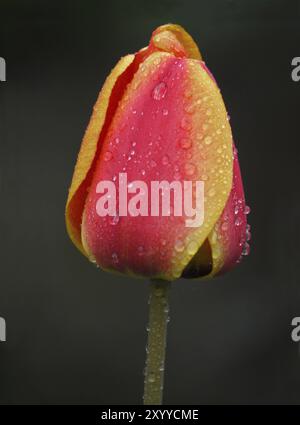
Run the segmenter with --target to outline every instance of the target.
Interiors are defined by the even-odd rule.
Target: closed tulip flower
[[[169,24],[158,28],[153,32],[149,45],[136,53],[121,58],[106,80],[97,100],[80,149],[66,206],[66,220],[68,232],[73,242],[80,251],[102,269],[132,276],[154,279],[161,281],[173,281],[179,278],[203,278],[212,277],[229,269],[240,261],[241,257],[249,252],[248,241],[250,237],[247,215],[250,208],[246,206],[237,153],[233,140],[227,112],[219,89],[212,75],[203,61],[197,46],[189,34],[181,26]],[[170,207],[163,203],[170,199]]]

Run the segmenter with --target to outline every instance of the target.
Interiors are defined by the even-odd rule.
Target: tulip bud
[[[217,84],[202,60],[197,45],[181,26],[169,24],[155,30],[148,46],[135,54],[122,57],[106,80],[100,93],[82,143],[74,173],[66,208],[66,223],[70,237],[79,250],[103,269],[136,276],[172,280],[181,277],[190,278],[211,277],[234,266],[249,249],[248,240],[250,236],[246,218],[249,209],[245,204],[244,193],[237,155],[233,142],[227,113]],[[169,211],[157,214],[163,206],[153,205],[155,195],[162,192],[174,200]],[[189,206],[183,204],[190,188],[192,199]],[[192,221],[189,210],[198,212]],[[197,206],[197,201],[202,199],[201,212]]]

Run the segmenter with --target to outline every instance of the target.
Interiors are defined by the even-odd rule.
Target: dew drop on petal
[[[164,98],[167,92],[167,84],[164,82],[160,82],[160,83],[156,85],[152,92],[152,97],[153,99],[158,101]]]
[[[110,224],[113,225],[117,225],[119,222],[120,218],[118,214],[115,215],[110,218]]]
[[[210,197],[213,197],[214,196],[216,192],[214,188],[211,188],[208,193],[209,198]]]
[[[242,254],[244,256],[245,256],[249,255],[250,249],[250,245],[246,242],[243,247]]]
[[[229,227],[228,222],[226,221],[224,221],[221,226],[221,230],[223,231],[227,231]]]
[[[191,148],[192,144],[192,143],[191,139],[187,138],[182,138],[180,141],[180,145],[182,149],[187,149]]]
[[[194,174],[196,170],[196,166],[192,163],[188,163],[186,164],[185,165],[185,171],[187,175],[192,175]]]
[[[212,137],[210,136],[206,136],[204,140],[204,142],[206,145],[210,145],[212,142]]]
[[[251,233],[250,231],[251,227],[248,223],[246,226],[246,241],[249,241],[251,238]]]
[[[192,128],[192,125],[190,119],[186,117],[183,117],[181,121],[181,128],[188,131]]]
[[[184,248],[184,246],[183,242],[179,239],[175,242],[175,250],[178,252],[183,252]]]
[[[169,163],[169,159],[168,155],[164,155],[162,159],[162,164],[164,165],[168,165]]]
[[[108,152],[105,152],[104,157],[104,161],[110,161],[112,158],[112,153],[110,151],[106,151]]]
[[[249,214],[251,210],[249,206],[246,205],[244,210],[244,214],[247,215]]]
[[[193,255],[198,251],[198,245],[196,241],[192,241],[188,243],[187,250],[188,254]]]
[[[138,251],[138,255],[141,256],[144,254],[144,247],[143,246],[139,246],[137,250]]]
[[[117,253],[113,253],[112,256],[112,260],[114,264],[117,264],[119,261]]]
[[[234,224],[236,225],[234,226],[240,226],[242,223],[242,221],[240,217],[237,217],[235,220]]]

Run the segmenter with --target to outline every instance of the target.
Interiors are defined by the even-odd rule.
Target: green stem
[[[169,318],[169,293],[170,283],[161,280],[157,280],[150,283],[149,314],[148,337],[144,389],[144,405],[161,405],[162,403],[164,378],[165,360],[167,325]]]

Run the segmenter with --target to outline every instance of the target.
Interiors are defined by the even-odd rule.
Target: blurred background
[[[238,148],[247,201],[252,210],[249,219],[252,229],[251,255],[229,274],[207,282],[180,280],[172,285],[164,402],[168,404],[300,404],[300,347],[291,340],[291,320],[300,314],[300,283],[297,275],[299,262],[299,231],[297,223],[300,213],[299,184],[299,114],[300,84],[291,80],[291,60],[300,54],[300,2],[296,0],[244,0],[196,0],[56,1],[51,2],[2,0],[0,20],[0,55],[7,61],[7,82],[0,84],[0,149],[1,173],[0,188],[1,252],[0,315],[7,321],[7,343],[0,343],[0,404],[140,404],[142,396],[146,338],[148,283],[140,280],[106,274],[93,267],[73,246],[66,233],[64,219],[65,201],[79,147],[95,100],[105,78],[119,57],[147,45],[152,31],[159,25],[169,22],[180,23],[194,37],[208,66],[218,81],[230,116],[234,137]]]

